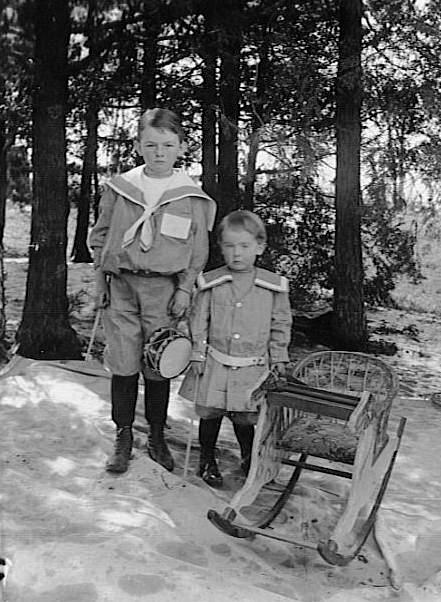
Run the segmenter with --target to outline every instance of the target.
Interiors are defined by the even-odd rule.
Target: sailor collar
[[[208,195],[197,185],[193,181],[190,176],[182,172],[175,170],[171,179],[169,187],[165,190],[158,202],[151,212],[153,212],[161,206],[171,202],[190,197],[195,197],[208,200],[210,208],[208,215],[208,229],[211,231],[214,225],[216,209],[215,201]],[[118,194],[132,202],[141,206],[145,211],[146,207],[143,192],[137,184],[139,177],[145,166],[141,165],[127,172],[115,176],[105,183]]]

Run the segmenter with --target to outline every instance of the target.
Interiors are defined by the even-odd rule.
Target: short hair
[[[140,139],[145,128],[149,126],[154,128],[170,130],[178,136],[179,142],[183,142],[185,138],[185,133],[179,118],[174,112],[168,109],[158,108],[152,108],[154,109],[149,109],[144,112],[139,119],[137,133],[138,140]]]
[[[258,215],[248,210],[236,210],[226,215],[219,224],[217,230],[217,239],[220,244],[222,241],[222,236],[224,231],[229,228],[234,229],[242,229],[252,234],[258,243],[266,243],[267,239],[266,229],[264,223]]]

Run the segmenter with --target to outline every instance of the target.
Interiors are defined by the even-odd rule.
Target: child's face
[[[250,232],[241,228],[224,228],[220,245],[226,263],[229,268],[234,271],[247,271],[255,264],[256,257],[262,255],[266,244],[258,242]]]
[[[136,141],[135,146],[136,150],[145,162],[147,175],[154,177],[165,177],[172,174],[174,165],[176,161],[185,151],[185,143],[180,142],[178,135],[171,131],[166,129],[160,129],[148,126],[143,129],[140,139]]]

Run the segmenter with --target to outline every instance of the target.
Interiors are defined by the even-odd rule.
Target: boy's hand
[[[105,274],[98,268],[95,272],[95,309],[104,309],[109,305],[110,301],[110,292],[108,282]]]
[[[177,289],[173,296],[169,307],[169,311],[172,316],[176,318],[180,318],[183,317],[190,305],[190,293],[186,291],[181,289]]]
[[[196,376],[200,376],[204,373],[205,367],[205,361],[194,361],[194,359],[191,363],[191,369]]]
[[[275,373],[277,376],[282,378],[286,376],[286,367],[285,363],[281,362],[278,362],[271,365],[271,372]]]

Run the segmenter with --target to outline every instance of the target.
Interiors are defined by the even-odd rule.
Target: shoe
[[[172,456],[165,440],[163,431],[164,429],[164,425],[153,423],[150,426],[150,432],[148,437],[147,448],[149,454],[152,460],[153,460],[162,466],[168,471],[172,472],[174,468],[174,460]]]
[[[222,475],[219,470],[216,460],[213,458],[206,461],[202,460],[200,464],[199,472],[199,476],[210,486],[216,488],[222,487],[223,483],[223,479]]]
[[[128,427],[122,427],[117,429],[114,451],[113,455],[106,465],[106,469],[108,472],[123,473],[127,471],[129,462],[131,457],[133,442],[133,435],[131,427],[127,426]]]

